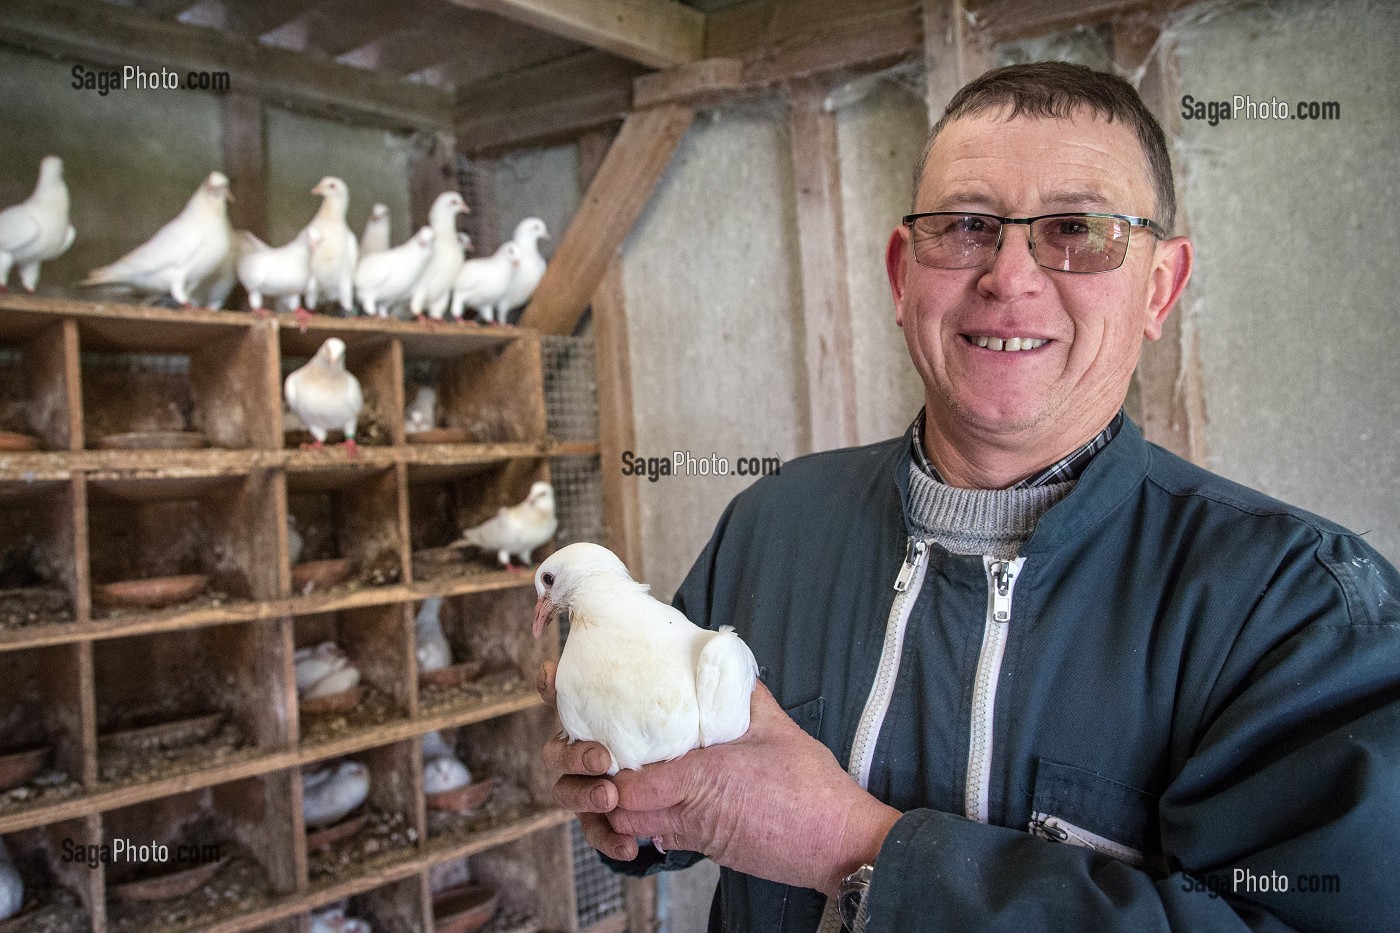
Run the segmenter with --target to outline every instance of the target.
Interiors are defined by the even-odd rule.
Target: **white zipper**
[[[890,701],[901,658],[904,634],[918,596],[926,570],[929,547],[927,541],[909,537],[906,546],[906,556],[894,583],[895,597],[888,617],[880,662],[858,725],[848,765],[848,772],[863,789],[867,787],[877,741]],[[841,933],[842,923],[836,899],[827,900],[817,933]]]
[[[894,584],[896,595],[888,618],[880,662],[856,732],[847,769],[863,789],[867,786],[877,739],[890,703],[894,684],[899,668],[905,630],[919,593],[927,566],[928,542],[910,537],[907,542],[905,559]]]
[[[1137,868],[1147,870],[1158,868],[1160,860],[1142,851],[1081,828],[1059,817],[1035,811],[1032,815],[1028,830],[1038,837],[1090,849],[1111,856]]]
[[[1011,615],[1014,586],[1025,559],[1000,560],[984,556],[984,566],[988,575],[989,597],[982,645],[977,665],[971,714],[968,760],[965,785],[964,816],[979,822],[987,823],[996,695]]]

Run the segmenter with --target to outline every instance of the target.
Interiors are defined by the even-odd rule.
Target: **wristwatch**
[[[838,896],[838,905],[844,928],[851,933],[865,933],[868,908],[866,899],[873,875],[873,864],[864,864],[843,879],[840,885]]]

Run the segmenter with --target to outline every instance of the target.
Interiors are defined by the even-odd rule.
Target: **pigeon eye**
[[[542,582],[548,587],[553,585],[555,579],[553,573],[546,573],[542,575]]]

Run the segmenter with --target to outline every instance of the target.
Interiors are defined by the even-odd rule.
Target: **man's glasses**
[[[987,214],[951,212],[927,212],[906,215],[901,222],[911,230],[915,260],[922,266],[947,270],[978,268],[991,264],[1000,248],[1004,229],[1008,225],[1024,225],[1028,227],[1030,250],[1037,264],[1047,269],[1075,273],[1101,273],[1119,269],[1126,255],[1132,226],[1145,227],[1160,239],[1167,239],[1167,233],[1160,225],[1147,218],[1105,213],[1062,213],[1023,218],[1010,218]]]

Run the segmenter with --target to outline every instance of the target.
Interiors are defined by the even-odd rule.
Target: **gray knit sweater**
[[[916,534],[927,537],[954,554],[984,554],[1000,559],[1013,559],[1031,534],[1038,520],[1054,505],[1066,497],[1076,484],[1075,480],[1020,489],[984,490],[953,487],[936,480],[914,463],[910,465],[910,515]]]

